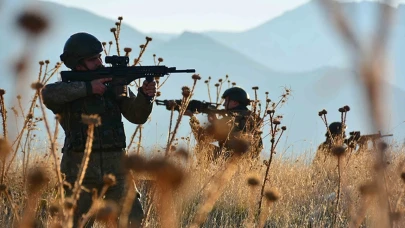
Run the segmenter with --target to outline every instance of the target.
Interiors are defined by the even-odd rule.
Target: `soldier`
[[[342,145],[342,141],[345,137],[345,133],[343,129],[342,124],[341,122],[333,122],[328,126],[328,130],[325,134],[326,139],[323,143],[319,145],[317,151],[314,161],[319,162],[325,162],[327,158],[332,156],[331,153],[333,146],[338,145]]]
[[[210,142],[217,140],[220,147],[215,149],[212,155],[210,155],[210,160],[214,160],[222,155],[226,157],[230,156],[230,147],[229,143],[231,138],[243,137],[248,138],[251,143],[251,158],[257,158],[260,154],[261,150],[263,149],[261,137],[258,131],[258,127],[256,125],[259,120],[247,107],[250,103],[249,96],[247,92],[240,87],[234,87],[227,89],[223,94],[221,98],[225,100],[223,105],[225,109],[229,111],[229,114],[220,119],[214,113],[208,115],[208,120],[211,125],[206,128],[202,128],[198,120],[191,111],[186,111],[185,115],[190,116],[190,124],[193,133],[199,144]],[[227,152],[223,154],[223,148]]]
[[[65,133],[65,141],[62,151],[61,172],[66,176],[66,181],[73,185],[77,177],[80,165],[83,157],[87,135],[87,126],[81,122],[81,114],[98,114],[101,118],[101,125],[95,128],[92,151],[85,176],[83,180],[83,186],[88,189],[96,189],[100,191],[103,185],[103,177],[108,174],[113,174],[116,178],[116,184],[110,187],[106,193],[105,199],[112,200],[118,203],[123,198],[125,190],[125,172],[122,168],[122,158],[126,156],[126,139],[121,114],[130,122],[136,124],[144,124],[152,111],[153,104],[146,98],[155,96],[156,90],[155,82],[149,83],[145,80],[135,96],[127,86],[118,86],[108,89],[104,83],[109,82],[111,78],[94,80],[90,82],[57,82],[46,85],[42,91],[43,101],[46,107],[55,113],[60,115],[60,123]],[[85,33],[75,33],[66,41],[63,52],[60,56],[65,65],[73,71],[80,71],[95,70],[104,66],[101,57],[103,49],[101,42],[91,34]],[[74,223],[75,228],[82,215],[88,211],[92,202],[92,194],[83,190],[75,210]],[[143,210],[138,196],[133,205],[129,217],[133,227],[139,226],[143,217]],[[71,193],[71,188],[65,188],[68,197]],[[91,226],[95,220],[93,219],[86,226]]]

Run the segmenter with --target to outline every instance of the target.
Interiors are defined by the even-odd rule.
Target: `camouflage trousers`
[[[88,164],[82,184],[85,188],[91,190],[96,188],[99,194],[104,184],[103,179],[104,175],[113,174],[116,178],[116,184],[108,188],[106,193],[104,199],[113,201],[117,204],[119,209],[121,209],[122,202],[121,201],[125,196],[126,185],[125,178],[125,171],[123,170],[122,159],[126,156],[125,151],[119,151],[117,152],[92,152]],[[78,174],[84,153],[70,152],[65,152],[62,157],[61,164],[61,171],[66,177],[66,181],[73,186]],[[88,212],[92,203],[92,192],[81,191],[80,198],[77,203],[74,216],[74,227],[77,227],[78,222],[82,215]],[[144,214],[140,199],[140,194],[138,193],[131,210],[129,216],[130,227],[139,227],[143,218]],[[66,196],[70,196],[72,193],[72,189],[65,186]],[[86,225],[85,227],[91,227],[95,221],[93,217]],[[136,189],[136,185],[132,186]]]

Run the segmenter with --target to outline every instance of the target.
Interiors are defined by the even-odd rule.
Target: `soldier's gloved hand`
[[[144,81],[142,87],[142,92],[146,95],[152,97],[154,97],[156,94],[156,90],[157,90],[156,86],[156,82],[155,81],[149,82],[145,80]]]
[[[114,85],[113,90],[115,97],[115,99],[119,100],[125,97],[127,97],[127,93],[128,89],[127,85],[118,85],[120,86],[115,86]]]
[[[103,79],[98,79],[91,81],[92,91],[93,94],[103,95],[107,88],[104,84],[106,82],[108,82],[112,80],[112,78],[101,78]]]

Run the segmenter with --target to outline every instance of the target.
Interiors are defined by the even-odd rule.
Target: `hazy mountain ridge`
[[[316,113],[324,107],[329,111],[329,120],[340,120],[340,115],[336,110],[343,105],[348,105],[352,107],[348,120],[350,130],[360,130],[371,133],[367,125],[367,111],[362,94],[361,87],[352,71],[339,67],[321,66],[317,68],[296,73],[284,73],[273,70],[263,63],[258,62],[234,48],[228,46],[206,34],[186,32],[165,42],[154,37],[142,59],[142,65],[152,65],[152,53],[164,58],[163,65],[175,66],[179,69],[188,68],[194,68],[203,78],[197,84],[194,99],[208,100],[207,87],[204,83],[208,76],[212,76],[212,85],[220,78],[225,79],[225,75],[229,74],[229,80],[243,86],[253,97],[252,86],[259,86],[259,99],[264,100],[264,91],[269,91],[271,100],[277,100],[283,90],[283,86],[291,87],[293,95],[285,106],[279,111],[285,115],[282,123],[288,126],[287,139],[283,140],[285,148],[298,148],[303,149],[314,148],[323,138],[325,127]],[[48,4],[60,17],[56,20],[59,25],[59,30],[55,30],[47,37],[52,37],[52,42],[43,41],[46,43],[37,55],[41,59],[49,59],[53,62],[59,61],[58,57],[68,36],[77,31],[84,30],[95,34],[103,41],[108,41],[113,37],[109,28],[114,26],[114,21],[97,16],[82,10],[77,11],[52,3]],[[151,121],[145,125],[144,134],[154,136],[145,138],[143,142],[145,147],[155,145],[157,140],[160,146],[164,146],[163,141],[155,139],[155,135],[162,139],[166,138],[169,119],[169,112],[164,111],[165,107],[155,106]],[[162,96],[158,99],[177,99],[181,97],[181,87],[185,85],[192,86],[191,74],[173,74],[162,89]],[[129,27],[123,26],[121,36],[121,50],[127,46],[132,47],[131,59],[138,55],[137,46],[144,42],[145,35]],[[395,105],[392,112],[398,115],[394,117],[392,125],[398,124],[405,112],[401,105],[401,100],[405,95],[401,89],[390,87]],[[191,131],[188,126],[188,116],[184,119],[178,135],[182,136],[187,134]],[[128,139],[136,126],[125,121]],[[72,21],[67,19],[72,12],[84,14]],[[32,72],[33,80],[37,74],[36,65]],[[85,18],[89,23],[80,23],[78,18]],[[215,90],[211,86],[211,96],[215,100]],[[226,81],[222,88],[227,89],[228,84]],[[256,42],[252,41],[251,43],[245,43],[246,47]],[[302,50],[294,46],[298,53]],[[290,64],[290,68],[295,68],[295,64]],[[394,134],[399,134],[399,127]],[[114,45],[111,52],[115,53]],[[294,143],[296,147],[289,147]],[[383,132],[391,129],[387,128]]]

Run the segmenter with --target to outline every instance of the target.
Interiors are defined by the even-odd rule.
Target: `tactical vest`
[[[120,110],[117,101],[106,93],[102,96],[95,95],[82,98],[66,104],[65,109],[62,115],[61,124],[65,132],[65,143],[62,152],[71,151],[80,152],[84,151],[87,138],[87,133],[88,125],[81,122],[81,115],[84,114],[88,115],[93,114],[98,114],[101,119],[101,125],[95,127],[93,139],[92,152],[103,151],[116,151],[126,147],[126,138]]]

